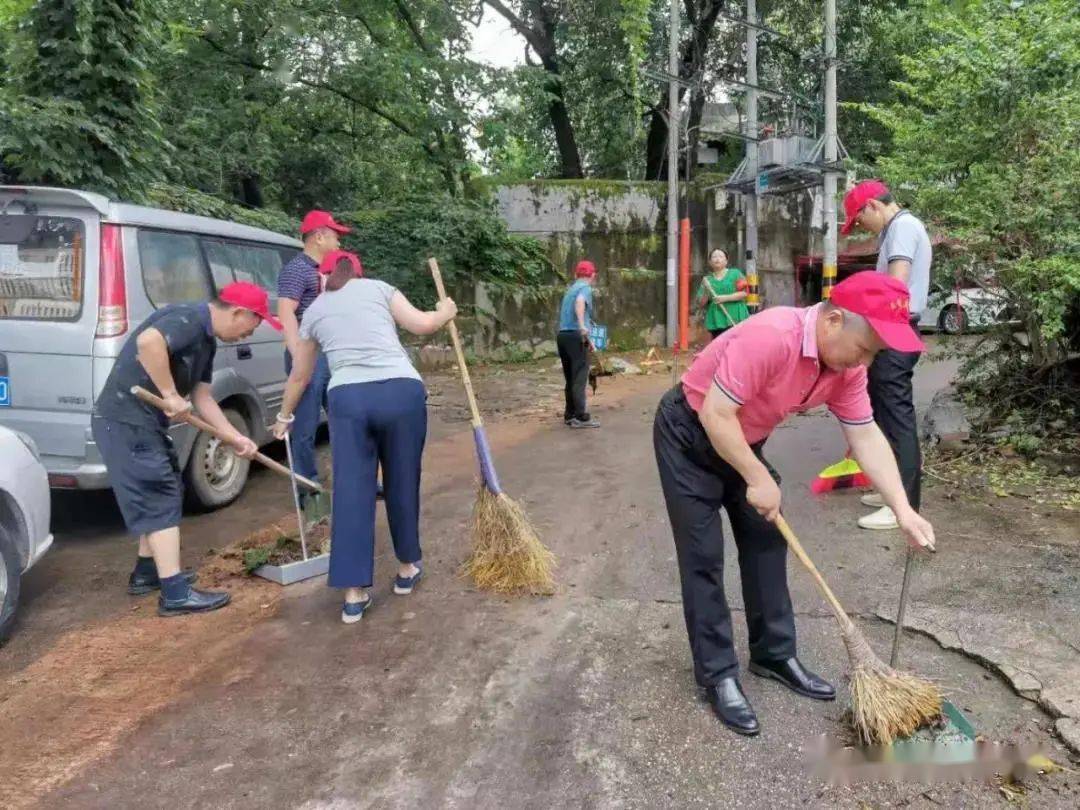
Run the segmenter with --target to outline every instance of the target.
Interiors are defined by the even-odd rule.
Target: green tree
[[[28,9],[16,36],[8,37],[6,63],[8,76],[0,89],[0,159],[6,177],[27,182],[53,182],[133,195],[167,173],[170,150],[157,117],[157,96],[149,64],[149,50],[157,29],[148,0],[39,0]]]

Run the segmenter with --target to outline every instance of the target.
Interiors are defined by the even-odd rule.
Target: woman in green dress
[[[728,257],[724,250],[717,248],[712,251],[709,259],[710,273],[703,278],[696,300],[698,311],[704,310],[704,325],[714,339],[728,329],[749,317],[749,313],[746,303],[745,277],[739,269],[728,266]]]

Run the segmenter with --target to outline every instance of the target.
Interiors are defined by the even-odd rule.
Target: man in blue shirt
[[[339,249],[339,235],[349,233],[350,229],[336,222],[329,212],[313,209],[304,218],[301,225],[301,233],[304,244],[303,251],[286,264],[279,273],[277,314],[284,330],[286,375],[292,371],[292,356],[299,342],[299,329],[304,313],[321,292],[321,277],[318,271],[319,264],[328,253]],[[296,474],[318,482],[318,471],[315,452],[315,438],[322,410],[325,406],[330,373],[326,357],[321,352],[317,359],[316,368],[309,384],[296,408],[292,436],[293,460]]]
[[[578,263],[575,271],[576,281],[568,288],[561,302],[557,343],[566,383],[564,419],[566,425],[575,429],[599,427],[599,423],[591,417],[587,409],[586,391],[590,362],[590,351],[594,349],[590,336],[592,325],[593,301],[593,287],[596,282],[596,269],[592,262],[583,260]]]

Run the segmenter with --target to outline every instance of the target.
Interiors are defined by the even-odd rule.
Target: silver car
[[[279,269],[303,247],[297,239],[231,222],[126,204],[89,192],[57,188],[0,186],[0,423],[30,436],[39,448],[53,488],[90,489],[108,488],[106,471],[89,430],[91,410],[127,337],[155,308],[168,304],[205,301],[234,279],[255,282],[275,296]],[[281,401],[284,385],[283,346],[280,335],[264,323],[244,344],[219,344],[213,379],[213,393],[231,422],[261,445],[272,439],[266,428]],[[237,498],[246,483],[249,463],[209,436],[182,425],[173,429],[173,438],[184,470],[189,500],[199,508],[217,508]]]
[[[948,289],[937,286],[931,289],[926,307],[920,317],[919,326],[921,330],[936,330],[949,334],[958,334],[969,331],[980,331],[998,323],[1011,323],[1004,294],[998,291],[977,286]]]
[[[50,493],[46,471],[40,462],[33,439],[0,426],[0,643],[6,639],[13,624],[18,603],[22,575],[39,560],[51,545],[53,539],[50,533]]]

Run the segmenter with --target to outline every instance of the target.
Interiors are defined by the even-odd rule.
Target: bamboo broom
[[[941,692],[934,684],[916,676],[893,669],[878,658],[865,637],[850,619],[783,517],[777,516],[776,525],[791,549],[810,573],[829,604],[839,625],[852,667],[850,686],[853,724],[861,740],[868,744],[890,745],[895,739],[910,736],[917,728],[934,721],[941,715],[943,699]]]
[[[475,444],[482,479],[472,516],[470,529],[472,548],[461,569],[479,588],[506,594],[550,594],[554,592],[553,568],[555,561],[554,555],[544,546],[523,509],[501,489],[455,322],[450,320],[449,330],[471,413]],[[445,289],[436,259],[429,258],[428,263],[440,301],[447,298]]]

